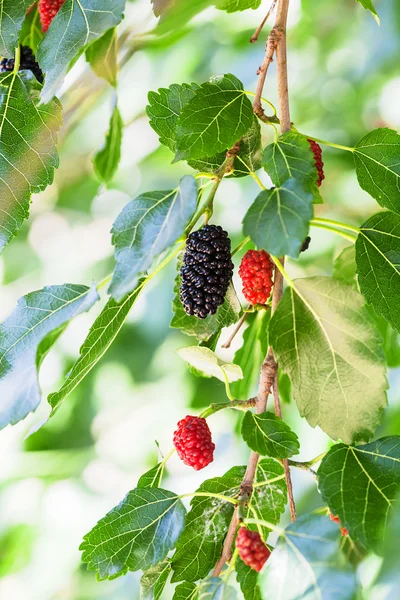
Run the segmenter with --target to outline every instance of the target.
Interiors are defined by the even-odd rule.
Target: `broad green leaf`
[[[215,0],[215,5],[217,9],[224,10],[229,13],[251,9],[257,9],[261,4],[261,0]]]
[[[356,287],[356,273],[357,265],[356,267],[355,247],[353,243],[351,246],[346,247],[334,261],[333,270],[333,278],[343,280],[347,283],[350,284],[354,287]]]
[[[30,196],[41,191],[53,182],[54,169],[58,167],[58,155],[56,149],[57,136],[61,121],[61,106],[56,98],[47,104],[38,105],[39,92],[41,87],[31,73],[25,72],[24,74],[6,73],[0,75],[0,154],[1,158],[0,167],[0,251],[16,234],[29,214]]]
[[[357,143],[354,149],[354,157],[357,176],[361,188],[367,192],[382,206],[400,214],[400,136],[396,131],[386,128],[379,128],[370,132]]]
[[[117,29],[114,27],[109,30],[89,46],[86,52],[86,58],[96,75],[101,78],[104,79],[114,87],[117,85],[118,69],[118,42]]]
[[[232,382],[242,378],[243,374],[240,366],[230,363],[225,363],[219,359],[215,353],[211,350],[209,348],[197,346],[183,347],[177,351],[178,355],[198,371],[208,377],[215,377],[221,381],[226,382],[224,381]]]
[[[192,0],[189,2],[186,0],[152,0],[153,8],[156,16],[161,15],[161,18],[158,25],[154,31],[157,35],[161,36],[172,31],[176,32],[190,21],[196,15],[213,4],[213,0]]]
[[[250,448],[263,456],[267,456],[284,459],[299,453],[299,441],[297,436],[284,421],[274,414],[269,412],[258,414],[247,411],[244,417],[242,424],[241,433],[244,440]]]
[[[32,0],[0,0],[0,56],[7,57],[12,57],[17,46],[20,32],[27,10],[32,3]]]
[[[361,295],[350,286],[339,280],[327,277],[313,277],[295,280],[285,292],[277,310],[270,322],[270,340],[276,360],[291,379],[293,396],[297,403],[301,416],[305,417],[312,427],[318,426],[333,439],[340,439],[349,444],[358,441],[366,441],[374,432],[381,419],[382,410],[386,405],[386,391],[387,385],[381,337],[374,327]]]
[[[198,600],[196,599],[198,588],[196,584],[189,582],[184,582],[176,586],[173,598],[173,600]]]
[[[389,519],[383,551],[383,561],[376,581],[373,588],[370,593],[369,600],[397,600],[400,596],[400,573],[398,561],[398,544],[400,537],[400,503],[397,502]]]
[[[29,12],[24,20],[20,35],[20,41],[21,45],[29,46],[35,55],[39,44],[43,38],[44,35],[42,31],[38,7],[34,6]]]
[[[142,280],[134,291],[126,297],[120,302],[110,299],[100,314],[94,322],[80,350],[80,356],[73,366],[61,388],[57,392],[53,393],[48,396],[48,401],[52,408],[52,416],[56,411],[65,399],[77,386],[86,376],[102,357],[114,340],[122,327],[132,307],[140,293],[144,285],[146,280]]]
[[[177,148],[176,160],[200,158],[206,156],[211,156],[233,146],[251,127],[254,121],[254,117],[251,103],[245,94],[242,83],[233,75],[228,74],[223,76],[214,77],[209,82],[202,84],[193,97],[184,107],[179,117],[176,134],[177,138],[176,150]]]
[[[377,22],[379,26],[380,20],[375,8],[372,2],[372,0],[355,0],[358,2],[366,9],[370,11]]]
[[[168,88],[160,88],[157,92],[149,91],[148,98],[149,103],[146,109],[147,114],[150,120],[150,125],[159,136],[159,142],[168,147],[171,151],[175,152],[176,144],[176,131],[178,119],[183,107],[192,99],[195,93],[200,88],[197,84],[173,84]]]
[[[69,64],[79,53],[85,47],[102,36],[107,30],[116,26],[122,19],[126,0],[115,0],[111,3],[107,0],[66,0],[53,20],[47,32],[39,46],[37,54],[37,59],[45,75],[45,82],[42,94],[42,101],[46,102],[54,96],[60,87],[67,72]]]
[[[245,236],[250,236],[253,242],[260,248],[265,248],[271,255],[282,256],[286,254],[295,258],[299,255],[302,244],[308,233],[309,223],[313,215],[313,195],[303,182],[292,178],[280,186],[269,190],[262,190],[246,213],[243,223],[243,231]]]
[[[373,307],[377,314],[386,319],[400,333],[400,314],[399,305],[400,283],[400,215],[389,212],[382,212],[374,215],[362,225],[356,244],[356,257],[358,278],[360,290],[367,300]]]
[[[318,470],[319,488],[323,498],[333,514],[338,516],[343,526],[347,527],[351,538],[359,541],[367,547],[378,553],[382,548],[382,541],[390,509],[397,497],[400,490],[400,436],[391,436],[382,438],[367,445],[355,447],[341,444],[334,446],[324,458]]]
[[[138,488],[159,488],[161,484],[162,477],[164,472],[165,464],[164,462],[160,462],[154,467],[142,475],[139,479],[137,485]]]
[[[123,123],[118,106],[115,106],[111,117],[109,130],[107,133],[104,147],[94,156],[94,167],[97,177],[104,183],[109,183],[114,177],[118,168],[121,156],[121,147],[123,131]]]
[[[277,141],[271,144],[264,149],[262,161],[265,169],[272,180],[275,186],[282,186],[288,179],[293,178],[303,182],[306,189],[313,192],[314,199],[314,203],[321,203],[322,201],[317,184],[318,174],[315,164],[315,159],[313,153],[307,140],[303,135],[296,132],[287,132],[280,136]]]
[[[249,511],[248,516],[253,517],[256,515],[258,519],[266,521],[273,524],[278,524],[285,509],[287,501],[287,490],[284,470],[281,464],[276,460],[269,458],[263,458],[258,464],[255,479],[256,487],[250,499],[250,503],[255,513]],[[267,540],[270,530],[265,526],[260,527],[251,524],[250,529],[259,530],[265,540]]]
[[[332,522],[327,516],[310,514],[300,517],[280,534],[279,540],[259,577],[262,599],[267,600],[279,597],[280,600],[299,600],[305,598],[309,600],[354,600],[357,588],[356,574],[341,552],[341,535],[336,523]]]
[[[222,579],[218,577],[209,577],[200,582],[198,590],[198,600],[237,600],[237,594],[234,588],[230,586]]]
[[[188,175],[182,178],[178,187],[174,190],[149,192],[141,194],[125,206],[113,225],[112,232],[112,242],[115,247],[116,264],[109,291],[116,300],[120,300],[136,286],[139,276],[150,268],[155,258],[168,248],[173,245],[184,232],[186,225],[196,209],[197,199],[197,189],[195,179]]]
[[[76,316],[88,310],[99,299],[96,289],[80,285],[66,284],[55,286],[49,286],[20,298],[16,308],[0,326],[0,429],[9,424],[16,424],[36,409],[40,402],[41,396],[38,380],[38,368],[42,359],[60,333],[60,328]],[[58,332],[51,337],[46,337],[54,331]]]
[[[239,583],[244,599],[245,600],[261,600],[261,594],[258,582],[259,575],[256,571],[249,567],[239,558],[238,558],[235,566],[237,583]]]
[[[141,587],[140,600],[159,600],[163,591],[171,571],[171,564],[170,559],[167,558],[155,566],[150,568],[143,573],[140,582]]]
[[[146,570],[164,560],[170,550],[174,548],[183,527],[185,512],[185,508],[177,495],[169,491],[161,489],[142,489],[138,488],[129,492],[119,505],[115,507],[85,536],[80,548],[83,552],[82,558],[83,562],[88,563],[88,569],[97,571],[98,580],[111,579],[125,574],[129,571]]]

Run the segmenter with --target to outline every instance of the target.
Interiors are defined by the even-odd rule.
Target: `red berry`
[[[248,250],[243,258],[239,270],[239,274],[242,280],[243,288],[242,288],[245,298],[252,304],[265,304],[270,296],[273,283],[272,278],[274,265],[270,258],[268,253],[264,250]]]
[[[48,29],[53,19],[56,15],[63,4],[64,4],[65,0],[39,0],[39,13],[42,26],[42,31],[45,33]]]
[[[177,429],[174,433],[173,442],[179,457],[185,464],[192,467],[196,470],[200,470],[213,461],[213,454],[215,446],[212,441],[211,432],[205,419],[200,417],[187,415],[185,418],[178,422]]]
[[[339,517],[335,516],[331,513],[330,514],[330,519],[340,525],[340,521]],[[341,527],[341,532],[342,536],[347,536],[348,534],[348,529],[345,527]]]
[[[318,179],[317,183],[319,188],[321,186],[322,182],[325,178],[323,167],[325,166],[322,160],[322,150],[318,143],[313,140],[309,139],[307,140],[314,155],[315,163],[318,173]]]
[[[236,540],[236,548],[238,549],[240,557],[245,564],[254,570],[260,571],[271,554],[269,550],[262,540],[258,532],[249,530],[245,527],[242,526],[239,530]]]

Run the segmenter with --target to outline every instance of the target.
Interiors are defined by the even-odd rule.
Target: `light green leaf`
[[[107,184],[113,179],[118,169],[121,156],[121,147],[123,131],[123,123],[118,106],[115,106],[111,117],[109,130],[106,136],[105,145],[94,157],[94,167],[96,174],[101,181]]]
[[[38,380],[38,368],[44,356],[60,334],[60,329],[74,317],[88,310],[98,299],[97,289],[79,285],[65,284],[66,285],[50,286],[28,294],[19,299],[17,307],[0,326],[0,429],[9,424],[16,424],[36,409],[40,402],[41,396]],[[56,335],[48,336],[56,330]]]
[[[237,595],[235,589],[230,586],[228,586],[224,580],[218,577],[209,577],[200,582],[198,593],[198,600],[237,600]]]
[[[167,558],[155,566],[146,570],[140,580],[141,589],[140,596],[140,600],[159,600],[163,591],[171,571],[171,564],[170,559]]]
[[[370,11],[377,22],[379,26],[380,20],[375,8],[372,2],[372,0],[355,0],[358,2],[366,9]]]
[[[372,324],[361,295],[350,286],[341,281],[326,277],[312,277],[293,281],[293,286],[285,291],[281,302],[270,323],[270,340],[276,360],[291,379],[293,396],[297,403],[301,416],[305,417],[312,427],[318,426],[334,439],[341,439],[348,444],[358,441],[366,441],[374,432],[381,419],[382,410],[386,405],[386,391],[387,385],[381,337]]]
[[[154,467],[142,475],[139,479],[137,485],[138,488],[156,488],[160,487],[163,474],[165,466],[165,462],[160,462]]]
[[[248,566],[238,557],[235,567],[236,573],[236,577],[237,581],[240,585],[241,590],[243,594],[244,600],[261,600],[261,594],[258,582],[259,575],[257,571],[254,570]]]
[[[356,244],[356,256],[358,279],[361,292],[373,307],[377,314],[386,319],[400,333],[400,313],[399,306],[400,284],[400,216],[390,212],[382,212],[374,215],[362,225]]]
[[[53,393],[48,396],[48,401],[52,408],[52,416],[67,397],[86,376],[97,363],[105,353],[116,337],[125,321],[133,305],[140,293],[146,280],[142,280],[134,291],[126,297],[120,302],[110,299],[100,314],[94,322],[80,350],[80,356],[73,366],[61,388],[57,392]]]
[[[356,287],[356,271],[357,267],[356,265],[355,248],[354,243],[344,249],[336,259],[335,259],[333,267],[333,276],[335,279],[339,279],[343,280],[354,287]]]
[[[260,414],[255,414],[248,410],[243,418],[241,433],[244,440],[250,448],[263,456],[268,456],[276,458],[288,458],[298,453],[300,445],[297,435],[291,430],[289,426],[273,413],[267,412]]]
[[[178,187],[174,190],[148,192],[142,194],[127,204],[115,221],[112,230],[112,242],[115,247],[116,265],[109,291],[116,300],[120,300],[136,286],[139,276],[150,268],[155,258],[165,250],[174,244],[179,237],[183,234],[189,220],[196,208],[197,200],[197,188],[195,179],[188,175],[182,178]]]
[[[17,46],[20,32],[27,10],[32,3],[32,0],[0,0],[0,56],[7,57],[12,57]]]
[[[263,248],[272,255],[281,256],[286,254],[295,258],[299,255],[302,245],[308,233],[309,223],[313,215],[313,195],[302,182],[292,178],[286,181],[282,186],[268,190],[262,190],[246,213],[243,223],[243,231],[245,236],[250,236],[252,240],[259,248]]]
[[[400,214],[400,136],[396,131],[386,128],[379,128],[370,132],[357,143],[354,149],[354,157],[357,176],[361,188],[367,192],[382,206]]]
[[[350,537],[376,552],[381,551],[383,538],[390,509],[397,497],[400,489],[400,436],[391,436],[382,438],[367,445],[355,447],[340,444],[333,447],[324,458],[318,470],[319,488],[323,498],[333,514],[338,516],[342,525],[348,529]]]
[[[89,533],[84,536],[84,540],[80,547],[83,553],[82,560],[88,564],[88,569],[97,571],[98,580],[113,579],[130,571],[146,570],[164,560],[170,550],[174,548],[184,524],[185,508],[177,495],[169,491],[161,489],[141,489],[137,488],[129,492],[119,505],[112,509]]]
[[[251,9],[256,10],[261,4],[261,0],[216,0],[215,5],[217,9],[224,10],[229,13]]]
[[[197,370],[206,376],[211,377],[215,377],[221,381],[226,382],[224,381],[232,382],[242,378],[243,374],[240,366],[230,363],[225,363],[219,359],[215,353],[211,350],[209,348],[197,346],[192,346],[179,349],[177,352],[179,356]]]
[[[42,101],[47,102],[56,94],[61,85],[66,74],[70,63],[87,45],[101,37],[107,30],[116,26],[122,19],[126,0],[115,0],[111,3],[107,0],[66,0],[53,20],[47,32],[39,46],[37,54],[37,59],[45,75],[45,82],[42,94]]]
[[[398,567],[398,544],[400,537],[400,503],[396,502],[387,526],[386,537],[383,549],[383,561],[376,581],[373,588],[370,593],[369,600],[397,600],[400,596],[400,571]]]
[[[326,516],[309,514],[298,518],[295,522],[289,525],[281,534],[279,540],[259,577],[259,583],[263,600],[268,600],[279,597],[280,600],[299,600],[305,598],[309,600],[354,600],[357,588],[357,582],[355,572],[346,560],[341,551],[341,537],[339,527]]]
[[[245,94],[242,83],[231,74],[212,78],[209,82],[202,84],[193,97],[184,107],[179,117],[176,134],[177,138],[177,149],[176,160],[201,158],[207,156],[211,156],[233,146],[251,127],[254,121],[254,117],[251,103]]]
[[[118,40],[117,29],[114,27],[109,30],[89,46],[86,52],[86,58],[96,75],[110,83],[115,88],[117,84],[118,70]]]
[[[48,104],[38,106],[38,98],[41,87],[32,74],[27,72],[21,75],[6,73],[0,75],[0,243],[0,251],[16,234],[29,214],[30,198],[32,194],[43,190],[53,182],[54,169],[58,167],[58,155],[56,149],[57,136],[61,121],[61,106],[56,98]]]
[[[198,588],[196,584],[189,582],[184,582],[176,586],[173,598],[173,600],[195,600],[197,594]]]
[[[20,41],[21,45],[29,46],[32,50],[34,54],[36,54],[38,46],[42,39],[44,35],[42,31],[39,14],[37,6],[34,6],[29,12],[26,16],[21,30],[20,37]]]

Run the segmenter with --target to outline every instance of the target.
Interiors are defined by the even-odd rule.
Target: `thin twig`
[[[232,342],[240,330],[246,319],[249,313],[244,313],[240,320],[238,322],[234,330],[230,336],[227,340],[221,347],[225,349],[231,348],[230,347]]]
[[[270,63],[273,62],[273,57],[279,41],[282,35],[282,30],[279,24],[277,15],[275,24],[268,37],[266,44],[266,49],[263,61],[257,72],[259,76],[253,104],[253,110],[256,116],[262,119],[265,115],[264,110],[262,106],[261,99],[264,87],[266,77]]]
[[[250,43],[255,43],[258,39],[259,35],[261,32],[265,24],[274,10],[276,6],[277,0],[273,0],[272,4],[266,15],[260,24],[255,31],[253,35],[250,39]]]

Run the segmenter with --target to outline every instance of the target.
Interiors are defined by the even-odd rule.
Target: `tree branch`
[[[266,15],[260,24],[257,28],[254,33],[250,39],[250,43],[255,43],[258,39],[259,35],[268,19],[274,10],[276,6],[277,0],[273,0],[273,1]]]

